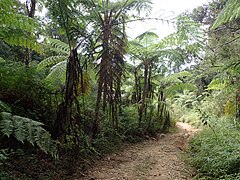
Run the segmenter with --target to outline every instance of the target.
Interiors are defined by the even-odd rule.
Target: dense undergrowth
[[[79,102],[82,108],[81,126],[77,126],[77,132],[73,132],[69,130],[64,144],[59,144],[58,141],[53,141],[50,136],[54,131],[54,123],[58,106],[62,99],[62,90],[55,84],[50,84],[45,80],[46,74],[42,71],[38,71],[34,64],[29,67],[25,67],[20,63],[10,61],[1,63],[0,74],[4,74],[4,78],[0,78],[0,143],[1,147],[0,156],[0,179],[68,179],[73,176],[75,172],[84,172],[97,159],[101,158],[105,154],[117,151],[123,147],[125,143],[133,143],[141,141],[150,136],[154,136],[163,130],[164,122],[159,119],[156,112],[152,112],[151,122],[143,121],[141,129],[139,128],[138,115],[138,106],[134,104],[132,105],[123,105],[121,114],[119,116],[119,120],[118,129],[114,129],[112,124],[107,115],[101,112],[101,117],[103,120],[100,124],[100,131],[94,139],[92,137],[92,128],[95,99],[96,90],[94,88],[94,82],[91,82],[93,89],[86,97],[79,96]],[[56,145],[59,149],[56,153]],[[46,154],[44,153],[52,154],[52,157]]]
[[[188,160],[192,165],[192,166],[196,168],[197,174],[194,179],[230,179],[228,180],[236,179],[240,179],[240,130],[237,123],[232,121],[231,119],[225,118],[215,119],[211,124],[212,129],[208,127],[205,128],[194,137],[191,140],[189,149]]]

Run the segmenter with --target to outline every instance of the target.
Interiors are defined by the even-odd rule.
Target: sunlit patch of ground
[[[187,141],[197,130],[185,123],[177,123],[176,126],[178,130],[175,134],[159,134],[158,138],[153,138],[145,142],[132,145],[129,145],[124,151],[107,156],[101,160],[96,163],[93,168],[89,169],[85,176],[78,179],[83,179],[88,180],[90,179],[95,180],[99,179],[106,180],[124,180],[122,179],[131,180],[169,180],[173,179],[174,180],[191,179],[193,172],[191,168],[187,166],[184,162],[180,157],[181,153],[186,149],[187,145]]]

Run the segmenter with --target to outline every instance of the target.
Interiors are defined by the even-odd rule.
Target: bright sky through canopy
[[[191,11],[195,8],[204,4],[205,4],[211,0],[152,0],[153,4],[153,7],[152,12],[150,16],[152,18],[161,18],[166,20],[177,16],[177,15],[182,13],[186,11]],[[149,20],[145,22],[137,22],[131,23],[129,24],[130,28],[128,30],[128,35],[133,38],[134,38],[144,32],[148,31],[153,31],[157,33],[161,38],[166,36],[175,31],[174,30],[172,23],[168,24],[167,22],[153,20]]]

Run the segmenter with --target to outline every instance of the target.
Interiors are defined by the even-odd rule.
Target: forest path
[[[94,167],[89,169],[85,177],[80,179],[89,180],[174,180],[191,179],[192,175],[192,169],[186,165],[180,157],[182,152],[186,149],[187,141],[197,130],[185,123],[177,123],[177,132],[173,134],[160,134],[158,139],[153,138],[147,141],[140,143],[131,145],[123,151],[116,154],[112,154],[104,158],[96,163]]]

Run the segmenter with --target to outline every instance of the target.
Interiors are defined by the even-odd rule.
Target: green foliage
[[[185,83],[189,77],[192,77],[192,74],[190,72],[186,71],[180,71],[182,72],[174,73],[162,79],[161,82],[162,83],[166,85],[166,89],[165,87],[164,92],[165,92],[167,97],[172,98],[180,92],[189,91],[195,91],[197,88],[195,84],[189,83]]]
[[[5,61],[1,56],[0,59],[0,63],[4,63]]]
[[[240,162],[240,148],[239,150],[240,142],[240,135],[239,130],[234,127],[231,119],[215,119],[215,124],[211,127],[215,130],[216,138],[213,132],[210,128],[205,128],[191,140],[189,148],[189,161],[197,170],[199,178],[206,179],[235,179],[240,178],[240,168],[239,170]]]
[[[40,149],[46,153],[50,153],[53,157],[57,158],[57,153],[56,142],[53,141],[49,132],[42,128],[43,124],[41,123],[28,118],[19,116],[13,115],[10,113],[5,112],[1,112],[1,120],[0,124],[1,132],[8,137],[12,135],[19,141],[23,143],[25,142],[23,141],[27,141],[33,145],[36,144],[40,147]]]
[[[68,45],[65,43],[57,39],[48,38],[46,45],[46,49],[47,48],[51,51],[55,52],[58,55],[51,56],[44,59],[38,64],[38,70],[42,70],[48,67],[51,67],[48,75],[45,79],[49,82],[48,83],[54,84],[58,86],[61,85],[61,86],[65,84],[66,76],[67,62],[69,55],[70,50]]]
[[[194,84],[186,83],[179,83],[177,84],[173,84],[168,87],[164,90],[167,96],[171,98],[172,96],[173,98],[175,94],[176,95],[180,90],[180,92],[185,90],[192,91],[193,91],[197,89],[195,85]]]
[[[0,149],[0,166],[4,164],[3,163],[7,160],[8,156],[7,149]],[[1,173],[0,176],[1,178]]]
[[[223,24],[230,22],[231,22],[238,19],[240,16],[240,2],[237,0],[228,0],[226,4],[219,14],[216,20],[212,26],[211,29],[215,29],[222,25]]]
[[[58,63],[51,67],[50,72],[46,78],[46,80],[50,82],[51,83],[58,82],[56,83],[61,83],[63,85],[65,83],[66,77],[66,73],[67,61],[62,61]]]
[[[39,24],[32,18],[30,18],[20,13],[19,14],[20,5],[19,1],[15,0],[1,0],[0,3],[0,15],[1,13],[0,22],[0,38],[10,45],[16,46],[20,46],[34,50],[41,53],[42,52],[42,48],[41,44],[37,42],[37,37],[35,33],[39,31]]]
[[[163,82],[169,83],[170,82],[176,83],[175,82],[177,83],[178,82],[183,82],[179,79],[186,77],[192,77],[192,73],[191,73],[187,71],[180,71],[182,72],[175,73],[166,77],[167,78],[164,78]]]
[[[235,104],[229,100],[227,100],[227,103],[226,101],[224,112],[225,116],[231,118],[229,117],[233,118],[234,118],[234,117],[236,110]]]
[[[202,126],[205,122],[206,126],[209,122],[210,126],[212,123],[212,119],[218,118],[224,116],[225,109],[226,99],[227,98],[232,101],[233,100],[230,94],[227,95],[223,92],[213,92],[211,93],[205,92],[199,95],[195,92],[183,91],[183,93],[179,93],[175,95],[175,97],[168,103],[171,104],[172,110],[172,115],[174,119],[179,120],[183,122],[186,122],[197,127]],[[233,110],[235,109],[231,109],[231,113]]]
[[[52,126],[56,111],[56,106],[59,100],[58,91],[53,92],[52,84],[47,84],[44,80],[45,75],[41,72],[38,72],[35,65],[29,67],[25,67],[23,64],[14,62],[9,62],[0,65],[0,74],[3,76],[0,79],[0,98],[1,100],[0,111],[11,112],[20,116],[27,117],[42,122],[48,126]]]
[[[38,68],[40,70],[46,67],[49,67],[59,63],[63,61],[66,61],[67,57],[65,56],[58,55],[56,56],[52,56],[47,58],[43,60],[39,63]]]
[[[218,78],[214,79],[213,79],[210,84],[209,84],[207,89],[210,90],[221,90],[225,88],[226,86],[226,82],[224,82]]]
[[[69,44],[64,43],[64,42],[57,39],[49,38],[45,41],[47,41],[46,48],[50,48],[50,50],[55,52],[59,54],[61,54],[67,56],[69,55],[70,49],[68,45]]]

